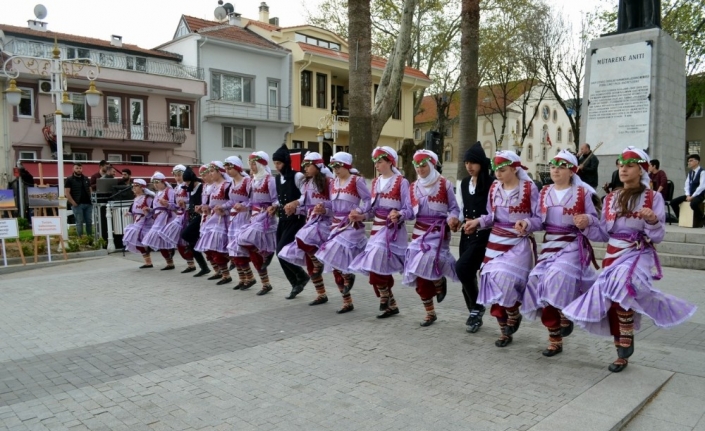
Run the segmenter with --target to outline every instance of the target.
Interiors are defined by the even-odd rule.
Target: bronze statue
[[[621,33],[644,28],[661,27],[661,0],[619,0],[618,23],[617,33]]]

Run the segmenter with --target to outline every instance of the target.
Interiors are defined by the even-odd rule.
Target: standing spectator
[[[651,183],[652,189],[661,194],[664,199],[664,202],[668,200],[667,194],[668,190],[667,181],[668,181],[666,173],[662,170],[660,170],[660,161],[656,159],[652,159],[649,164],[649,175]]]
[[[90,187],[92,191],[95,191],[97,179],[101,178],[106,174],[109,163],[105,160],[101,160],[99,163],[99,171],[91,176],[90,179]]]
[[[100,178],[115,178],[115,168],[111,165],[107,165],[105,175],[104,175]]]
[[[679,217],[680,204],[685,201],[690,202],[690,206],[694,213],[695,220],[702,220],[703,214],[700,209],[700,205],[705,199],[705,172],[700,165],[700,158],[698,154],[690,154],[687,162],[690,169],[688,176],[685,181],[685,196],[681,196],[672,200],[670,204],[676,217]]]
[[[118,181],[118,185],[127,185],[131,184],[132,180],[131,175],[131,170],[127,168],[126,168],[121,171],[122,178]]]
[[[585,143],[580,146],[580,149],[578,155],[579,160],[578,174],[583,181],[594,188],[596,188],[598,184],[598,171],[599,161],[596,156],[593,155],[589,144]]]
[[[83,224],[86,223],[86,232],[89,237],[93,236],[92,221],[92,206],[90,196],[90,180],[82,174],[82,164],[79,162],[74,162],[73,171],[73,175],[67,178],[65,182],[65,189],[64,194],[71,205],[74,214],[76,226],[76,232],[79,237],[83,235]]]
[[[619,169],[620,163],[618,158],[615,163],[616,167],[612,174],[611,181],[603,186],[603,190],[608,194],[613,191],[619,188],[623,188],[624,186],[623,182],[619,179]]]

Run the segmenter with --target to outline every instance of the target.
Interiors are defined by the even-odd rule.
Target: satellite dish
[[[48,14],[47,9],[44,5],[41,4],[37,4],[34,9],[34,13],[36,18],[39,20],[46,18],[47,14]]]
[[[229,14],[234,12],[234,6],[230,3],[225,3],[223,6],[228,14]]]
[[[227,17],[227,13],[224,7],[222,6],[218,6],[217,8],[216,6],[214,13],[216,20],[220,21],[225,19]]]

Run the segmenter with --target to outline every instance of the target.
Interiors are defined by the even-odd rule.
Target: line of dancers
[[[393,292],[395,274],[402,274],[402,285],[415,288],[426,313],[420,325],[427,328],[437,320],[435,305],[445,299],[449,281],[460,281],[468,312],[466,331],[478,332],[487,306],[499,325],[499,336],[494,345],[503,349],[511,343],[523,319],[540,319],[548,332],[548,345],[542,354],[548,358],[563,352],[563,338],[573,333],[574,323],[591,333],[613,337],[618,358],[608,366],[611,372],[623,371],[634,351],[634,331],[639,329],[641,315],[649,316],[659,328],[676,326],[695,314],[696,306],[654,288],[651,281],[662,276],[655,245],[663,239],[665,218],[663,198],[648,188],[648,154],[630,146],[620,156],[620,178],[626,186],[607,195],[602,211],[594,189],[579,179],[577,157],[563,150],[550,161],[551,184],[539,191],[514,152],[499,150],[491,161],[478,142],[463,155],[468,175],[461,183],[457,199],[452,184],[437,171],[438,155],[422,149],[412,156],[417,178],[411,185],[397,169],[398,155],[391,147],[376,147],[371,156],[378,174],[369,185],[353,166],[353,156],[342,151],[333,155],[327,168],[321,155],[311,151],[304,156],[301,173],[294,171],[286,145],[271,155],[255,151],[248,158],[249,175],[238,156],[212,162],[199,168],[200,178],[190,167],[174,166],[175,189],[158,172],[151,178],[156,193],[149,190],[144,180],[133,180],[135,200],[130,211],[135,221],[125,228],[123,241],[127,249],[144,257],[142,268],[152,268],[151,251],[158,250],[167,263],[161,270],[173,270],[176,250],[188,264],[183,273],[195,272],[194,277],[210,276],[219,286],[233,282],[231,271],[237,271],[235,290],[246,290],[257,284],[251,265],[262,284],[257,296],[272,291],[267,269],[276,254],[292,290],[286,298],[293,300],[310,280],[317,292],[312,307],[329,301],[322,274],[331,272],[343,300],[339,315],[355,310],[351,294],[357,275],[365,275],[379,300],[379,320],[400,314]],[[590,241],[607,242],[607,252],[600,275]],[[456,260],[450,252],[451,232],[460,231],[460,257]],[[532,233],[546,231],[540,254]],[[369,239],[365,233],[365,220],[373,223]],[[414,222],[410,242],[405,222]],[[279,174],[271,175],[271,162]]]

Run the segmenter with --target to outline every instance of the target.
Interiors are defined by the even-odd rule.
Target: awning
[[[121,170],[127,168],[132,172],[132,179],[141,178],[148,181],[156,171],[163,173],[169,181],[173,181],[171,174],[174,164],[152,164],[148,165],[121,163],[110,163],[117,171],[115,176],[119,178]],[[57,177],[58,165],[56,161],[47,160],[45,161],[22,161],[22,165],[34,178],[35,184],[40,184],[40,177],[42,177],[45,184],[57,184]],[[99,171],[99,163],[82,162],[83,170],[83,175],[89,177]],[[73,171],[73,161],[64,163],[64,174],[66,178],[71,175]],[[197,173],[199,167],[193,167]],[[42,174],[40,175],[40,164]]]

